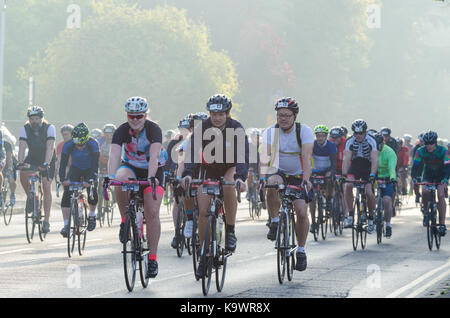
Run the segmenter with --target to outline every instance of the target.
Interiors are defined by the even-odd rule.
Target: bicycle
[[[188,253],[190,256],[192,252],[191,249],[191,238],[186,238],[184,235],[184,230],[187,219],[182,198],[182,195],[180,195],[174,190],[174,199],[178,207],[177,212],[177,216],[175,230],[175,234],[177,245],[176,249],[178,257],[182,257],[184,249],[185,247],[188,251]],[[170,186],[172,186],[176,189],[178,186],[178,180],[175,178],[170,178],[169,181]]]
[[[251,188],[249,190],[249,214],[252,219],[255,220],[255,218],[259,219],[261,215],[261,212],[263,204],[258,194],[258,190],[259,182],[256,182],[260,179],[259,178],[255,172],[250,172],[253,176],[253,180]]]
[[[127,209],[124,230],[124,240],[122,250],[125,280],[128,291],[131,292],[134,288],[136,276],[137,264],[139,262],[139,270],[141,283],[144,289],[148,287],[149,279],[147,276],[148,266],[148,259],[149,251],[148,244],[145,239],[144,226],[144,203],[143,190],[147,187],[152,186],[153,190],[152,197],[156,200],[155,184],[146,180],[129,179],[129,181],[123,182],[111,179],[104,189],[103,195],[107,201],[109,199],[107,189],[111,186],[115,186],[122,187],[122,191],[129,191],[129,204]]]
[[[204,181],[194,180],[191,182],[202,184],[202,193],[212,196],[210,207],[207,213],[208,219],[203,243],[201,248],[200,261],[206,267],[201,278],[202,282],[202,291],[205,297],[209,291],[214,267],[215,271],[216,285],[217,292],[222,292],[226,274],[227,259],[233,254],[221,246],[223,237],[224,225],[226,222],[226,216],[224,212],[224,201],[223,186],[234,186],[236,182],[231,182],[223,181],[223,177],[219,180],[213,180],[209,179]],[[238,197],[238,202],[240,202],[240,191],[237,187]]]
[[[375,219],[377,238],[377,244],[381,244],[382,242],[382,237],[385,236],[384,209],[383,199],[382,194],[383,189],[386,189],[388,185],[393,183],[385,179],[377,179],[377,183],[376,208],[376,214]]]
[[[365,193],[365,186],[368,182],[361,180],[356,180],[352,181],[346,180],[345,183],[352,183],[356,188],[356,196],[352,211],[356,211],[356,215],[354,215],[352,226],[352,240],[353,248],[356,252],[358,244],[359,238],[361,238],[361,245],[362,249],[365,249],[367,236],[367,226],[368,228],[367,219],[367,201]],[[358,219],[355,226],[355,216]]]
[[[98,207],[98,214],[97,219],[99,222],[100,227],[103,227],[103,224],[105,224],[105,217],[109,228],[110,226],[111,228],[113,222],[115,202],[115,198],[114,194],[111,189],[107,188],[108,194],[108,196],[109,200],[102,199],[102,205]],[[99,182],[98,187],[98,193],[102,193],[102,186]],[[100,174],[99,177],[100,180],[108,176],[108,174]]]
[[[325,183],[325,179],[330,179],[327,177],[316,175],[312,175],[311,180],[314,190],[313,210],[315,213],[318,209],[318,213],[312,221],[314,240],[318,242],[319,234],[319,229],[323,240],[327,239],[326,238],[329,224],[330,223],[330,230],[332,226],[330,222],[331,217],[329,212],[326,207],[326,199],[322,192],[322,187]]]
[[[433,240],[435,243],[436,249],[439,250],[441,242],[441,237],[440,233],[438,229],[437,218],[437,211],[438,211],[436,199],[436,195],[437,187],[443,183],[417,182],[419,183],[414,183],[418,186],[422,185],[426,187],[430,192],[430,198],[428,202],[427,206],[424,206],[422,200],[421,201],[421,206],[423,206],[423,210],[424,216],[426,220],[427,234],[427,241],[430,252],[433,248]]]
[[[0,202],[5,224],[7,226],[10,224],[12,217],[14,206],[11,202],[7,203],[7,199],[9,186],[9,181],[7,176],[11,173],[14,173],[11,171],[5,171],[3,182],[1,190],[1,199],[0,197],[1,202]]]
[[[344,215],[342,206],[343,202],[342,189],[342,185],[341,181],[343,176],[336,175],[334,184],[334,188],[335,188],[333,197],[332,202],[332,210],[331,214],[332,220],[332,230],[336,237],[338,234],[342,236],[344,226],[343,223]]]
[[[202,180],[192,180],[189,189],[186,190],[185,195],[188,198],[194,198],[193,222],[193,226],[192,237],[190,240],[188,251],[190,250],[190,255],[192,255],[194,274],[197,281],[201,278],[196,275],[198,264],[200,261],[200,257],[201,253],[200,248],[200,239],[198,233],[198,218],[199,216],[198,203],[196,198],[197,196],[199,186],[202,182]]]
[[[168,171],[164,171],[163,183],[165,185],[166,190],[164,193],[163,204],[167,206],[167,210],[169,215],[171,214],[174,201],[174,195],[173,190],[171,186],[168,186],[170,183],[169,179],[174,179],[174,176],[169,176],[169,172]]]
[[[286,186],[282,184],[280,185],[266,185],[265,187],[269,189],[271,188],[279,191],[281,203],[281,207],[279,213],[279,220],[275,248],[277,251],[277,274],[279,283],[283,284],[287,272],[288,282],[293,279],[294,270],[296,261],[296,252],[297,250],[295,224],[295,211],[293,206],[293,202],[299,199],[303,199],[302,193],[306,190],[297,186],[290,185]]]
[[[29,171],[33,173],[29,177],[30,186],[28,195],[27,196],[27,203],[25,209],[25,217],[26,237],[29,244],[33,241],[36,226],[39,234],[40,241],[44,241],[47,233],[43,233],[42,229],[44,216],[42,214],[43,206],[43,192],[41,180],[41,173],[37,166],[29,165],[29,167],[20,169],[23,171]],[[47,170],[47,176],[48,174],[48,168]]]
[[[72,192],[70,200],[70,208],[67,238],[67,249],[69,258],[72,257],[76,241],[78,241],[78,252],[81,257],[85,249],[86,238],[88,223],[88,203],[83,193],[82,193],[85,183],[81,182],[70,182],[67,189]],[[93,192],[94,180],[90,179],[89,182],[89,188],[88,192],[91,200],[93,199]]]

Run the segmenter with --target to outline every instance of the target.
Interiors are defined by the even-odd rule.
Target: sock
[[[297,251],[297,253],[305,253],[305,248],[300,246],[298,246]]]
[[[235,231],[235,225],[230,225],[226,224],[226,233],[234,233]]]
[[[69,224],[69,219],[65,220],[64,221],[64,226],[70,225]]]
[[[391,223],[390,222],[386,222],[386,227],[390,227],[391,225]]]
[[[279,217],[275,217],[277,218],[273,218],[272,217],[271,222],[276,223],[280,222],[279,221]]]
[[[193,210],[187,210],[186,212],[187,220],[192,221],[193,219]]]
[[[151,260],[157,261],[157,255],[155,254],[149,254],[148,259]]]
[[[95,217],[96,215],[95,209],[92,211],[90,211],[89,216],[90,217]]]

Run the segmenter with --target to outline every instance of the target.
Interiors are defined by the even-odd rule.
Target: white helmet
[[[125,111],[128,113],[140,113],[147,112],[148,110],[148,103],[146,99],[142,97],[132,97],[127,100],[127,101],[125,105]]]

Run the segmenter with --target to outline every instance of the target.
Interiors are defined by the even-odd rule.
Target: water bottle
[[[139,238],[142,239],[143,233],[143,214],[141,210],[137,211],[135,220],[136,226],[139,232]]]
[[[220,247],[221,244],[223,229],[224,226],[223,217],[222,213],[220,213],[217,218],[216,221],[216,231],[217,243]]]

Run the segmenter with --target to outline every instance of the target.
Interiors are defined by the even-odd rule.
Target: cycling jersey
[[[111,143],[107,143],[105,138],[103,137],[99,137],[97,140],[99,146],[100,158],[100,162],[102,165],[106,165],[108,164],[109,156],[110,151]]]
[[[344,154],[345,147],[346,143],[346,139],[343,137],[341,137],[341,142],[337,148],[336,165],[336,169],[337,173],[342,173],[342,169]],[[329,141],[333,142],[333,139],[331,138],[330,137]]]
[[[402,146],[397,154],[397,169],[404,167],[408,167],[409,163],[409,148],[406,146]]]
[[[366,161],[371,162],[371,151],[377,150],[377,146],[376,142],[374,138],[367,133],[362,142],[358,142],[354,136],[350,137],[346,142],[345,151],[352,151],[352,159],[351,157],[352,162],[355,160],[362,160]]]
[[[312,168],[315,170],[327,171],[331,171],[331,174],[334,175],[336,170],[336,158],[337,150],[336,145],[332,142],[327,140],[323,145],[319,145],[316,139],[314,143],[312,158],[312,163],[313,161]]]
[[[162,132],[160,127],[152,121],[146,120],[144,128],[137,139],[136,139],[132,130],[128,122],[121,125],[115,132],[113,136],[112,143],[118,145],[123,148],[122,157],[123,162],[140,169],[148,169],[148,164],[150,157],[150,148],[153,143],[162,143]],[[161,166],[165,164],[165,162],[159,162],[158,165]]]
[[[379,154],[378,167],[377,177],[380,178],[388,178],[391,180],[396,178],[397,155],[395,153],[393,149],[386,145],[384,145],[382,150]]]
[[[262,137],[264,142],[270,147],[275,143],[276,145],[275,135],[278,135],[279,140],[278,143],[278,149],[274,150],[275,153],[271,153],[272,158],[271,163],[271,167],[278,169],[283,173],[287,175],[299,175],[303,174],[303,166],[301,160],[301,150],[298,142],[296,129],[292,129],[291,133],[286,133],[281,129],[279,129],[279,134],[275,134],[275,124],[264,131]],[[314,143],[314,135],[312,129],[306,125],[302,124],[300,131],[300,137],[302,145]],[[279,158],[278,163],[277,162],[277,157]]]
[[[68,162],[69,155],[72,160],[71,166],[78,170],[91,172],[92,175],[98,173],[99,151],[98,143],[95,139],[91,137],[86,143],[85,147],[81,150],[77,148],[75,143],[71,140],[65,143],[61,155],[61,160],[59,172],[59,176],[61,181],[66,180],[66,169]],[[69,170],[69,176],[71,173]],[[78,180],[72,180],[75,181],[80,181]]]
[[[227,118],[224,129],[222,131],[222,143],[223,147],[222,152],[222,157],[216,157],[215,148],[211,149],[211,154],[213,157],[213,161],[206,161],[203,155],[203,152],[208,145],[216,142],[215,137],[211,138],[212,141],[206,138],[203,138],[205,131],[213,128],[213,127],[210,117],[206,120],[204,120],[201,126],[197,126],[189,139],[190,154],[190,158],[186,158],[185,167],[183,174],[183,176],[193,176],[199,167],[203,167],[206,172],[206,176],[212,178],[217,177],[217,174],[222,174],[232,167],[236,167],[235,180],[239,178],[244,182],[247,178],[248,174],[249,152],[249,147],[248,140],[243,127],[239,122],[230,118]],[[245,149],[238,149],[238,147],[242,142],[237,139],[239,134],[235,134],[237,129],[242,129],[242,132],[245,137]],[[195,162],[196,154],[200,147],[202,154],[202,164]],[[234,146],[232,149],[232,145],[227,139],[227,133],[234,133]],[[197,134],[202,134],[197,139],[203,142],[197,146],[196,139]]]
[[[43,123],[36,129],[32,128],[31,124],[27,123],[26,125],[22,127],[20,134],[20,139],[26,142],[29,150],[27,157],[24,162],[37,166],[39,166],[43,164],[45,160],[45,156],[47,145],[47,140],[56,140],[56,134],[54,125],[51,125],[47,123]],[[56,156],[55,151],[52,158],[52,164],[56,160]]]
[[[423,174],[423,179],[427,181],[434,182],[440,182],[444,179],[450,179],[450,156],[449,152],[445,147],[437,145],[435,150],[432,152],[428,152],[426,146],[419,148],[416,152],[415,157],[413,162],[412,175],[411,173],[412,178],[416,178]]]

